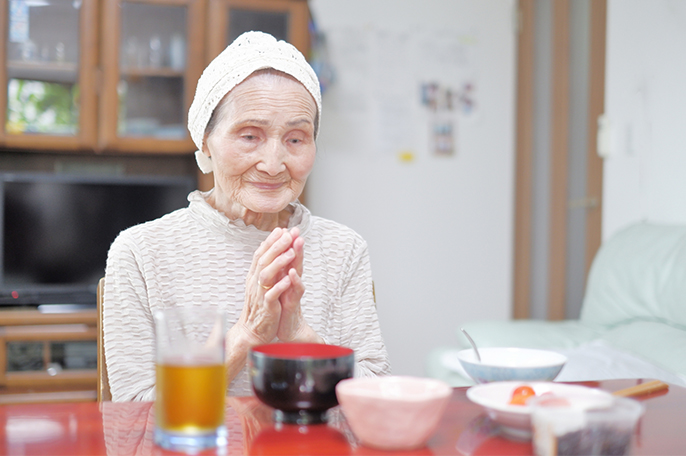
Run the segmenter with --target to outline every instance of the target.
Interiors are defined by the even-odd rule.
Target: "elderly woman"
[[[376,313],[366,241],[349,228],[313,215],[297,201],[314,163],[321,106],[318,78],[300,53],[289,44],[257,31],[243,34],[208,65],[199,80],[188,118],[189,131],[198,148],[195,155],[202,172],[213,172],[215,186],[210,192],[191,192],[188,206],[153,221],[124,230],[112,244],[107,260],[103,312],[104,343],[112,400],[154,400],[155,388],[153,310],[175,306],[222,308],[227,316],[226,348],[229,395],[252,395],[246,367],[247,353],[252,346],[276,341],[327,343],[351,347],[356,355],[355,376],[388,375],[390,368]]]

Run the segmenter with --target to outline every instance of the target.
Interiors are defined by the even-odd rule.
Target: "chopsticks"
[[[643,383],[630,387],[619,390],[611,393],[616,396],[629,397],[634,397],[649,394],[667,389],[669,388],[669,385],[659,380],[654,380],[649,382]]]

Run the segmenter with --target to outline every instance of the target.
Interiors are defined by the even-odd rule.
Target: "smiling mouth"
[[[261,190],[265,190],[270,191],[277,190],[281,188],[286,184],[282,182],[274,183],[256,182],[252,182],[252,185]]]

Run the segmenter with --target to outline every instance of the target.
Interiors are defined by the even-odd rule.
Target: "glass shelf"
[[[179,78],[183,78],[185,74],[183,70],[177,70],[170,68],[140,68],[132,67],[134,68],[121,67],[120,74],[123,78],[148,77]]]
[[[75,83],[78,79],[78,67],[76,63],[37,62],[15,61],[7,61],[7,79],[22,79],[38,81]]]

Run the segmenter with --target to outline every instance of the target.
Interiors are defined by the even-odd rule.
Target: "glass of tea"
[[[215,309],[206,309],[193,307],[161,309],[154,312],[156,335],[156,366],[155,443],[166,449],[191,453],[204,449],[225,446],[228,440],[224,417],[227,382],[224,360],[225,314]]]

